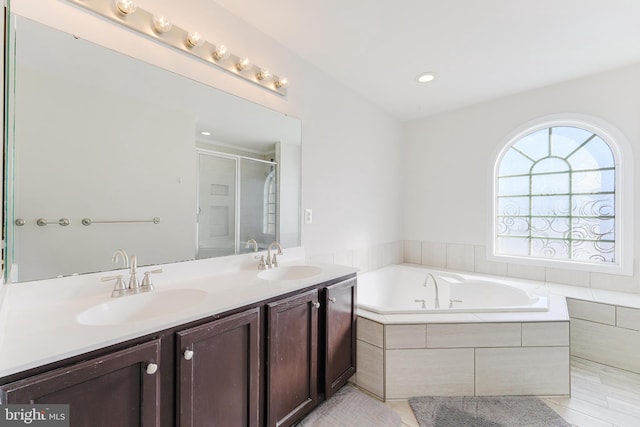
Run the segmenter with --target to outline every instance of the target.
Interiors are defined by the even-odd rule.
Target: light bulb
[[[153,26],[156,32],[161,34],[170,31],[172,27],[172,23],[164,16],[160,15],[154,15],[153,18]]]
[[[239,71],[243,71],[248,69],[249,67],[250,69],[251,64],[250,60],[247,58],[245,58],[236,64],[236,69]]]
[[[118,11],[123,15],[128,15],[135,12],[137,9],[137,5],[134,1],[130,0],[116,0],[115,5]]]
[[[273,78],[273,74],[271,73],[269,69],[263,68],[256,74],[256,78],[261,81],[271,81]]]
[[[225,45],[218,45],[212,54],[213,58],[217,61],[228,58],[230,55],[230,53],[228,49]]]
[[[204,40],[202,36],[197,32],[189,32],[186,41],[187,46],[191,48],[200,46],[204,44]]]
[[[274,84],[277,89],[285,88],[289,86],[288,85],[289,83],[287,77],[283,77],[276,81]]]

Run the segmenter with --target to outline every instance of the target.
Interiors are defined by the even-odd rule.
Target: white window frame
[[[489,261],[593,272],[632,276],[634,266],[634,201],[633,184],[634,180],[633,161],[633,154],[628,140],[618,129],[601,119],[591,116],[575,114],[559,114],[539,118],[526,123],[512,131],[501,143],[491,157],[490,176],[491,197],[489,203],[489,222],[487,240],[487,257]],[[610,147],[614,156],[616,172],[615,189],[615,234],[616,238],[615,249],[615,263],[591,263],[572,260],[528,257],[512,255],[496,254],[497,242],[496,218],[497,212],[498,171],[501,160],[514,143],[527,135],[545,128],[562,126],[581,128],[594,133],[601,137]]]

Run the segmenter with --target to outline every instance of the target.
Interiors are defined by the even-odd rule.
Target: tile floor
[[[633,373],[577,358],[572,357],[571,364],[572,397],[542,397],[544,401],[571,424],[580,427],[640,427],[640,374]],[[401,415],[404,427],[418,427],[418,424],[406,400],[400,401],[386,402],[387,406],[393,409]]]

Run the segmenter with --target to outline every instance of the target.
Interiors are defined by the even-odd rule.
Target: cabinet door
[[[354,278],[330,286],[324,289],[325,303],[325,325],[324,362],[324,383],[325,397],[329,399],[339,388],[343,386],[356,371],[356,279]]]
[[[268,324],[267,347],[268,382],[267,387],[267,422],[269,426],[290,426],[317,405],[318,395],[317,385],[318,309],[319,305],[317,289],[267,304],[267,320]]]
[[[178,333],[178,395],[177,399],[179,423],[180,427],[195,426],[218,426],[223,427],[234,426],[257,426],[259,422],[260,328],[260,308],[255,308],[199,326]]]
[[[1,403],[18,404],[70,404],[70,423],[71,427],[160,426],[159,408],[160,394],[158,365],[160,352],[160,340],[155,340],[87,361],[41,374],[0,387]]]

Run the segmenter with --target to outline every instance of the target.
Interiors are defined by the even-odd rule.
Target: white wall
[[[156,43],[111,23],[65,1],[45,2],[38,0],[12,0],[11,5],[13,12],[142,59],[301,119],[302,129],[303,207],[313,208],[313,225],[303,225],[303,244],[309,256],[359,249],[398,240],[401,232],[400,206],[401,202],[401,146],[404,140],[403,125],[289,51],[211,1],[199,0],[139,0],[138,5],[147,10],[168,15],[179,27],[196,29],[213,42],[223,41],[235,53],[248,56],[257,64],[268,66],[277,74],[287,76],[291,83],[288,96],[283,98]]]
[[[301,188],[301,183],[298,175],[301,168],[301,149],[300,145],[282,142],[276,143],[276,158],[278,162],[277,177],[277,181],[279,194],[277,195],[280,209],[277,213],[280,224],[279,235],[280,233],[280,242],[283,247],[287,247],[296,246],[302,219],[302,212],[299,212],[299,208]]]
[[[404,156],[407,171],[404,204],[405,240],[483,246],[488,246],[486,239],[489,220],[487,216],[491,193],[489,176],[494,154],[512,131],[530,120],[557,113],[575,113],[593,116],[606,121],[624,134],[632,146],[633,154],[633,163],[637,165],[640,159],[640,64],[523,93],[409,123],[407,127],[407,144]],[[637,275],[622,287],[628,290],[639,290]],[[635,189],[640,188],[640,172],[636,166]],[[639,241],[637,232],[634,239],[637,258]],[[542,271],[542,278],[538,273],[535,278],[550,280]],[[640,212],[636,209],[634,222],[638,223]]]

